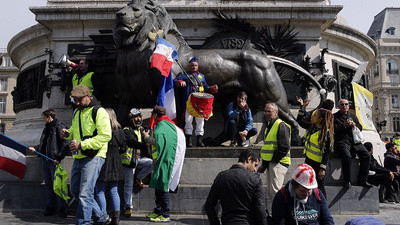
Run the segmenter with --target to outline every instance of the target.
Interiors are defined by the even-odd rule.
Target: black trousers
[[[340,155],[342,164],[342,169],[345,182],[350,182],[350,166],[351,160],[353,156],[357,155],[360,161],[360,166],[358,176],[358,184],[362,184],[361,185],[367,181],[368,171],[369,173],[370,155],[369,153],[366,149],[363,144],[362,144],[335,143],[335,151]]]

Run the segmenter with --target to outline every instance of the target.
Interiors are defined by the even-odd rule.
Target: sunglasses
[[[350,104],[348,103],[341,103],[340,105],[344,106],[348,106]]]

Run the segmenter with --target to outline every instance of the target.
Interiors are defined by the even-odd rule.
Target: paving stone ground
[[[64,225],[75,224],[75,217],[69,214],[67,218],[60,218],[56,216],[45,217],[39,212],[20,212],[8,213],[4,212],[0,214],[0,225],[45,225],[62,224]],[[382,204],[380,206],[380,215],[370,215],[383,221],[387,225],[400,225],[400,204]],[[206,215],[171,215],[172,221],[168,223],[163,223],[161,224],[176,225],[209,225]],[[130,218],[122,218],[120,225],[142,225],[157,224],[149,221],[144,216],[144,214],[135,214]],[[346,221],[360,215],[334,215],[333,217],[336,225],[344,225]]]

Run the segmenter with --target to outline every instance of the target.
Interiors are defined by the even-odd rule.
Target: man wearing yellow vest
[[[258,168],[258,172],[262,173],[267,169],[267,192],[271,200],[274,199],[275,194],[282,188],[284,180],[285,175],[291,162],[290,155],[290,138],[291,132],[290,125],[286,124],[285,122],[278,118],[278,106],[274,103],[267,103],[264,109],[264,115],[267,122],[267,126],[265,132],[265,136],[264,143],[261,150],[262,165]]]
[[[90,95],[98,97],[99,90],[97,90],[99,86],[98,83],[100,82],[98,82],[94,73],[89,71],[89,63],[87,59],[81,59],[79,63],[78,69],[77,73],[74,74],[72,78],[72,88],[73,88],[79,85],[83,85],[88,87],[90,91]],[[95,90],[95,86],[96,88],[96,93]]]
[[[134,181],[135,168],[141,170],[136,175],[135,183],[141,187],[145,186],[142,181],[152,170],[152,160],[143,136],[141,132],[145,130],[142,126],[142,116],[140,111],[136,108],[132,108],[128,116],[130,122],[130,126],[124,128],[127,150],[121,157],[125,176],[124,187],[124,214],[126,217],[130,217],[133,211],[132,196]]]
[[[393,143],[396,145],[397,149],[400,149],[400,134],[398,131],[397,133],[396,131],[395,136],[393,139]]]
[[[94,215],[94,224],[107,224],[111,223],[111,219],[105,210],[102,210],[94,199],[94,188],[101,169],[105,161],[106,155],[108,148],[108,143],[111,139],[112,135],[110,119],[108,114],[104,108],[102,108],[96,98],[91,96],[89,88],[82,85],[77,85],[71,92],[76,108],[73,115],[72,124],[69,130],[65,129],[61,129],[61,135],[72,141],[69,147],[74,159],[71,171],[71,192],[74,197],[79,200],[76,216],[77,220],[76,225],[90,225],[93,211]]]

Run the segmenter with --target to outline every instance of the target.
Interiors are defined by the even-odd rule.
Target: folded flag
[[[1,133],[0,134],[0,168],[22,179],[24,175],[26,168],[26,150],[28,147],[8,137]]]
[[[177,189],[179,182],[183,166],[186,148],[186,141],[185,136],[182,130],[178,127],[172,123],[166,120],[161,120],[163,121],[158,122],[154,132],[155,137],[157,145],[157,158],[154,167],[150,183],[150,187],[168,192],[170,190],[174,191]]]

